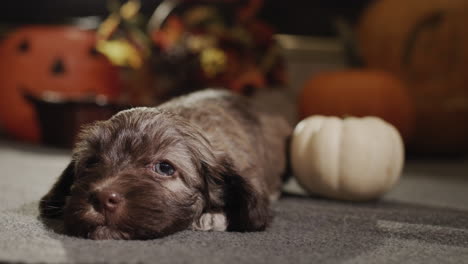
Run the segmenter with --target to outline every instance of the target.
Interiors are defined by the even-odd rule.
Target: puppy
[[[120,112],[108,120],[97,122],[83,130],[73,151],[72,160],[52,188],[42,199],[39,206],[42,217],[52,218],[63,217],[66,234],[93,239],[152,239],[190,228],[194,230],[241,231],[263,231],[270,221],[269,202],[279,196],[282,179],[286,166],[286,143],[292,129],[282,118],[258,111],[246,98],[221,90],[207,90],[174,99],[156,108],[140,107]]]

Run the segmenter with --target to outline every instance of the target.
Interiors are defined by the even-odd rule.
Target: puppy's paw
[[[281,192],[279,191],[274,193],[273,193],[269,195],[269,200],[270,202],[274,202],[278,201],[281,195]]]
[[[202,231],[226,231],[227,225],[226,216],[222,213],[205,213],[196,221],[192,224],[192,228],[193,230]]]

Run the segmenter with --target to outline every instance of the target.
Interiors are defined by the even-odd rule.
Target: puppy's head
[[[203,170],[200,160],[210,160],[209,144],[193,126],[171,114],[149,109],[136,109],[120,113],[107,121],[97,123],[84,130],[81,134],[73,155],[73,161],[62,177],[71,177],[68,194],[64,185],[59,190],[65,198],[62,208],[66,231],[72,235],[96,239],[138,239],[153,238],[165,235],[187,228],[201,214],[206,202],[206,183],[201,174]],[[41,208],[47,212],[47,206],[53,210],[54,205],[49,203]],[[49,196],[57,195],[52,188]],[[57,201],[60,197],[48,198]]]

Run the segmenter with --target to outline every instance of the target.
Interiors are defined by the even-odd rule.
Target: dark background
[[[343,17],[353,25],[363,10],[371,0],[265,0],[264,5],[259,14],[259,16],[275,27],[278,33],[301,35],[309,35],[326,36],[333,35],[335,31],[330,21],[337,17]],[[10,24],[59,22],[71,17],[90,16],[100,16],[105,17],[108,13],[106,0],[14,0],[16,1],[7,0],[2,3],[0,7],[0,22]],[[142,0],[144,14],[149,15],[162,0]]]

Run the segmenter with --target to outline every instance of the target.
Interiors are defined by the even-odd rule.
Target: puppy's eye
[[[96,167],[99,163],[100,162],[99,158],[95,157],[92,157],[87,160],[86,161],[84,165],[85,165],[85,167],[89,169],[92,168]]]
[[[170,164],[166,162],[159,162],[154,165],[153,170],[157,173],[164,176],[172,176],[175,172],[175,171],[174,167]]]

